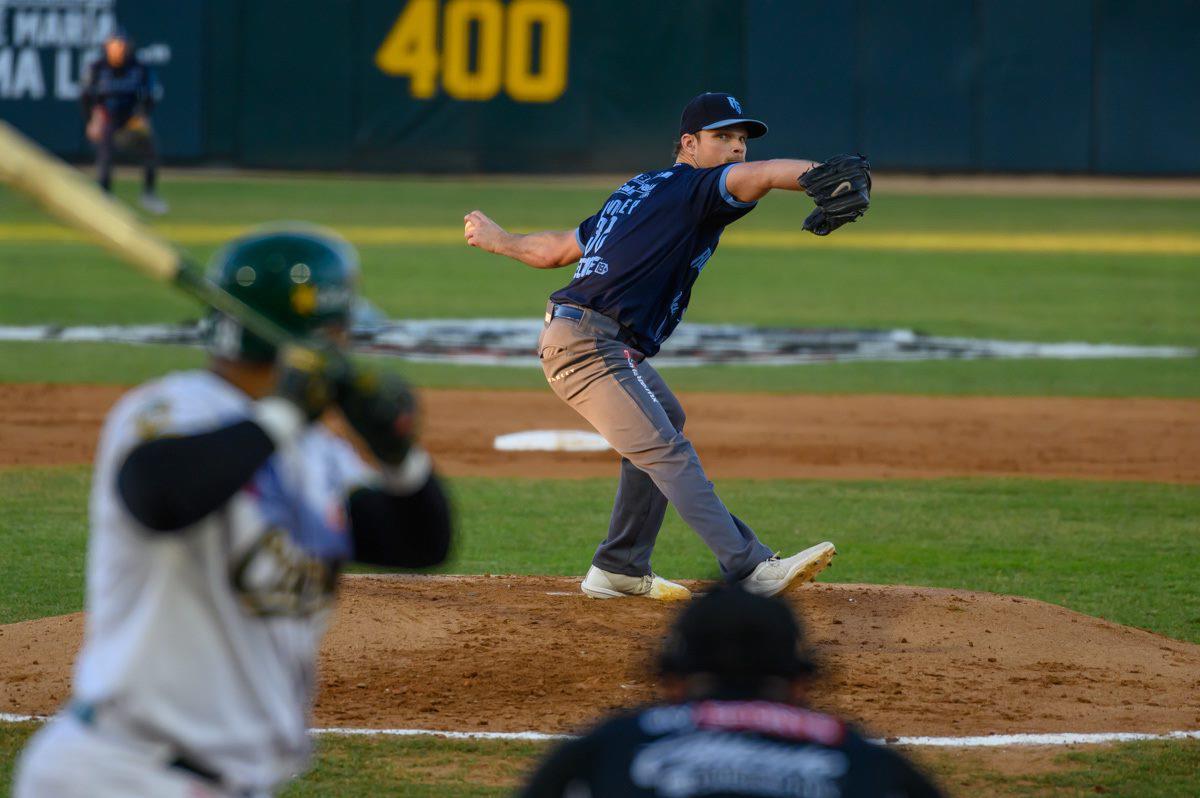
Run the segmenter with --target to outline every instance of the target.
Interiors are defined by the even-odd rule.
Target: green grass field
[[[726,480],[719,485],[722,497],[772,547],[793,552],[825,537],[838,542],[838,565],[822,579],[843,582],[928,585],[1030,596],[1200,644],[1200,597],[1193,587],[1200,548],[1195,519],[1200,518],[1200,492],[1189,486],[1095,482],[974,479],[852,482]],[[454,573],[580,574],[607,525],[614,487],[612,480],[493,480],[462,477],[451,482],[461,523],[460,541],[451,561],[438,570]],[[0,588],[0,624],[82,609],[82,579],[89,470],[83,466],[0,471],[0,544],[12,563],[9,579]],[[654,562],[657,571],[677,578],[717,578],[710,553],[672,511],[662,533]],[[1153,573],[1156,590],[1144,590],[1147,573]]]
[[[954,360],[899,363],[835,363],[794,366],[713,366],[661,368],[662,374],[676,391],[707,391],[836,394],[897,394],[1191,398],[1200,396],[1200,368],[1193,359],[1129,360],[1067,360]],[[132,385],[174,369],[199,367],[205,360],[201,349],[170,346],[128,346],[120,344],[0,342],[0,382],[90,383]],[[388,358],[374,358],[379,368],[399,371],[416,384],[428,388],[503,389],[544,390],[545,380],[538,366],[470,366],[430,363],[407,363]]]
[[[787,550],[825,536],[838,541],[841,556],[826,580],[917,584],[994,591],[1038,598],[1191,642],[1200,639],[1200,490],[1193,486],[1054,480],[956,479],[952,480],[721,482],[721,495],[775,547]],[[795,232],[806,210],[797,196],[770,196],[735,229],[750,238],[722,248],[698,285],[688,320],[796,326],[900,326],[935,334],[1035,340],[1200,346],[1200,260],[1195,255],[1112,251],[1042,252],[822,247],[816,240],[792,251],[753,243],[753,237]],[[163,224],[187,232],[186,248],[204,260],[220,242],[205,229],[277,219],[304,219],[368,233],[375,228],[458,228],[463,213],[477,207],[516,229],[569,228],[594,211],[608,192],[597,179],[566,181],[273,178],[231,179],[197,176],[165,185],[174,210]],[[676,390],[1200,398],[1200,363],[1195,360],[985,361],[663,369]],[[0,190],[0,325],[166,322],[196,318],[198,308],[76,240],[49,241],[40,212]],[[578,574],[585,566],[611,506],[611,481],[474,480],[452,480],[462,528],[449,571]],[[972,236],[1117,236],[1132,233],[1200,241],[1200,200],[882,195],[865,220],[835,236],[925,234]],[[88,467],[0,469],[0,550],[7,552],[0,590],[0,624],[79,610],[82,605]],[[566,271],[543,273],[471,250],[439,233],[426,242],[362,244],[366,296],[396,317],[537,317],[548,293],[568,279]],[[316,768],[285,795],[507,795],[544,747],[532,744],[433,740],[322,738]],[[921,751],[921,760],[959,794],[1186,796],[1200,792],[1200,742],[1126,745],[1039,753],[1037,771],[1022,775],[980,753]],[[203,361],[198,349],[0,342],[0,380],[128,384]],[[388,363],[422,386],[545,390],[537,369]],[[698,540],[671,513],[655,561],[656,569],[679,578],[711,578],[713,563]],[[20,746],[33,727],[0,724],[0,796]]]
[[[969,253],[831,250],[814,241],[794,252],[730,246],[722,249],[699,284],[687,317],[691,320],[793,325],[902,326],[935,334],[984,336],[1015,339],[1195,345],[1200,342],[1200,290],[1195,256],[1091,254]],[[245,224],[275,219],[307,219],[337,226],[401,225],[459,229],[463,212],[479,206],[510,227],[570,228],[595,211],[605,196],[601,189],[560,184],[473,184],[460,181],[369,181],[292,180],[258,181],[189,180],[167,187],[175,207],[168,224]],[[36,209],[0,192],[0,321],[7,324],[171,321],[196,315],[196,310],[165,287],[152,285],[83,244],[4,241],[6,226],[46,222]],[[538,317],[546,295],[567,281],[567,271],[538,271],[470,249],[452,239],[443,245],[361,245],[367,295],[391,315],[407,317]],[[986,234],[1039,233],[1056,235],[1131,230],[1146,235],[1200,235],[1200,200],[1152,200],[881,196],[866,219],[838,235],[967,230]],[[804,210],[798,196],[779,193],[764,198],[759,209],[729,230],[741,233],[795,231]],[[188,246],[198,258],[208,258],[218,240]]]

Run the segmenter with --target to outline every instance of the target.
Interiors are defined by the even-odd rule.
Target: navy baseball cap
[[[748,138],[757,138],[765,135],[768,131],[767,125],[759,120],[748,117],[744,112],[741,102],[730,94],[718,92],[709,92],[698,95],[687,104],[681,117],[680,134],[694,134],[701,130],[711,130],[741,124],[748,128]]]

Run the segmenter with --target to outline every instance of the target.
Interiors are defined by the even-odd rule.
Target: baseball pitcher
[[[803,226],[821,236],[862,215],[869,201],[869,164],[860,156],[840,156],[824,165],[801,159],[746,163],[747,140],[765,135],[768,126],[744,113],[739,100],[725,93],[705,93],[694,98],[683,111],[673,166],[635,176],[609,196],[598,212],[571,230],[511,235],[478,209],[464,217],[467,244],[513,258],[538,269],[576,264],[571,282],[550,297],[538,349],[543,371],[553,391],[578,412],[622,455],[619,482],[607,537],[599,546],[582,584],[583,593],[595,598],[638,596],[660,599],[688,598],[686,588],[652,573],[651,554],[669,502],[711,549],[727,579],[740,581],[749,591],[770,595],[815,577],[835,555],[833,543],[822,542],[788,558],[780,558],[722,504],[684,432],[684,409],[649,361],[683,318],[694,285],[716,251],[723,229],[753,210],[758,199],[773,189],[806,190],[818,204]]]
[[[398,379],[333,372],[324,355],[293,347],[280,352],[226,316],[212,317],[208,369],[171,374],[130,391],[111,411],[99,442],[90,507],[86,631],[69,705],[33,737],[17,766],[16,798],[265,796],[304,768],[309,756],[308,722],[314,693],[316,654],[328,620],[341,565],[350,560],[388,566],[426,567],[446,558],[452,530],[448,505],[427,453],[413,442],[414,396]],[[314,228],[255,232],[228,245],[211,263],[212,280],[298,337],[344,338],[358,278],[357,255],[348,243]],[[319,421],[334,403],[378,462],[370,466]]]

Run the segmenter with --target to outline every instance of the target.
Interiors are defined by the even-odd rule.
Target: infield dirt
[[[812,694],[814,706],[848,715],[879,735],[963,735],[1028,732],[1160,732],[1200,726],[1200,647],[1031,600],[980,593],[899,586],[806,584],[789,595],[808,622],[809,636],[827,674]],[[321,685],[314,723],[324,726],[496,731],[575,731],[604,711],[652,700],[657,682],[650,666],[654,652],[677,606],[644,600],[594,601],[581,596],[575,579],[496,576],[395,576],[347,576],[332,627],[321,653]],[[82,617],[78,614],[0,626],[0,712],[43,713],[53,712],[68,695],[70,664],[81,637]]]
[[[1200,483],[1200,400],[781,395],[698,393],[680,397],[689,416],[687,429],[710,476],[717,478],[911,478],[981,475]],[[616,477],[615,453],[516,453],[493,450],[496,435],[530,429],[588,429],[586,423],[548,391],[423,390],[424,438],[441,471],[452,476],[556,478]],[[0,384],[0,467],[90,462],[103,415],[126,389],[114,386],[43,384]]]
[[[1010,732],[1156,732],[1200,727],[1200,646],[1096,619],[1038,601],[962,591],[821,583],[792,592],[827,674],[813,694],[815,706],[846,714],[879,735],[965,735]],[[596,602],[581,597],[576,579],[507,576],[373,577],[346,577],[331,633],[324,642],[317,725],[493,731],[572,731],[604,711],[651,700],[657,690],[650,660],[675,607],[639,600]],[[1008,475],[1200,483],[1200,402],[1192,400],[1018,399],[891,396],[794,396],[704,393],[684,396],[689,431],[711,475],[720,478],[852,478]],[[548,392],[437,391],[424,391],[426,442],[447,474],[563,478],[616,475],[615,454],[500,453],[491,448],[494,435],[532,428],[584,428],[582,421]],[[125,389],[110,386],[0,384],[0,468],[89,462],[103,415]],[[71,661],[82,637],[82,615],[76,614],[0,626],[0,712],[41,714],[54,711],[68,697]]]

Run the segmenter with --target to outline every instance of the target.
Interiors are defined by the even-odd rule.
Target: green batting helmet
[[[359,282],[358,256],[352,245],[333,232],[310,226],[289,225],[263,228],[231,241],[215,255],[209,265],[208,278],[232,295],[298,337],[305,337],[327,326],[348,325]],[[208,321],[207,338],[211,354],[228,359],[265,363],[275,360],[275,348],[230,317],[214,312]]]

